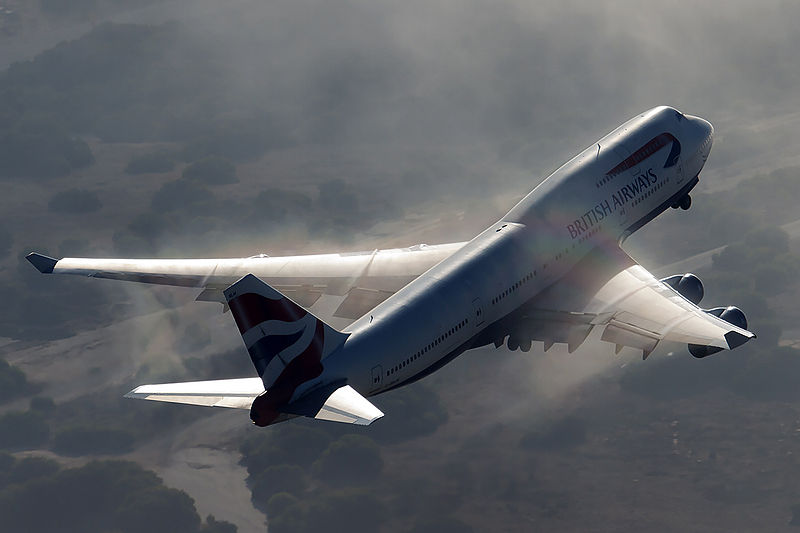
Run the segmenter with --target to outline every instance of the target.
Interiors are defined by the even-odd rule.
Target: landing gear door
[[[480,298],[476,298],[472,301],[473,313],[473,320],[476,327],[481,325],[484,321],[484,313]]]
[[[372,378],[372,383],[374,389],[382,385],[382,380],[383,374],[381,365],[373,367],[371,372]]]

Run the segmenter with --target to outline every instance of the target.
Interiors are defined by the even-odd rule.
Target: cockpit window
[[[677,117],[678,122],[681,122],[684,117],[684,116],[681,112],[676,110],[675,113],[676,119]]]

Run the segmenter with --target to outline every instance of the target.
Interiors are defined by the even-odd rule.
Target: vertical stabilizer
[[[267,392],[256,399],[251,410],[251,418],[259,425],[269,424],[279,415],[279,409],[290,402],[295,391],[299,385],[320,375],[323,369],[321,361],[344,343],[347,335],[334,329],[312,314],[253,275],[248,274],[225,290],[224,295],[255,367]]]

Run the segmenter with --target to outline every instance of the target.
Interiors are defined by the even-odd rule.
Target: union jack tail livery
[[[251,417],[256,424],[265,425],[273,422],[281,414],[280,409],[290,403],[298,386],[319,376],[323,371],[322,359],[340,347],[348,336],[332,328],[297,304],[252,274],[248,274],[225,290],[224,295],[255,367],[267,392],[257,398],[251,409]]]

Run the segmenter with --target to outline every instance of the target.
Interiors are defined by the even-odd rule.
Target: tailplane
[[[250,409],[255,399],[266,394],[259,378],[241,378],[236,379],[141,385],[124,396],[128,398],[203,406],[245,409]],[[335,385],[318,390],[281,409],[281,413],[269,423],[274,423],[298,416],[305,416],[317,419],[360,425],[368,425],[384,415],[380,410],[348,385]]]

